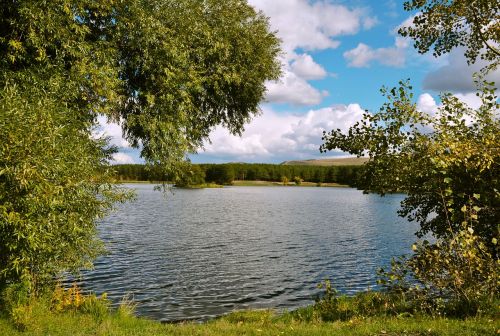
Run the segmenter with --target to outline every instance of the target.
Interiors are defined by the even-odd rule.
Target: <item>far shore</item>
[[[275,186],[300,187],[327,187],[344,188],[348,188],[351,186],[342,184],[334,183],[300,182],[302,183],[298,184],[291,182],[285,185],[281,182],[272,181],[250,180],[236,180],[230,185],[220,185],[212,183],[205,184],[201,185],[196,185],[180,188],[189,189],[218,188],[226,186],[232,187],[249,186],[253,187],[266,186]],[[159,181],[149,181],[123,180],[121,181],[116,181],[115,184],[160,184],[164,182]]]

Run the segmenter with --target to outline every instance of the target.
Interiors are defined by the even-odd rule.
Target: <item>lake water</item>
[[[415,239],[416,226],[396,216],[396,212],[403,195],[390,195],[383,197],[362,194],[359,190],[347,188],[287,187],[229,187],[220,189],[176,190],[165,198],[162,193],[153,190],[153,185],[129,185],[137,191],[137,201],[123,205],[100,224],[101,237],[106,243],[110,254],[97,260],[95,270],[83,274],[82,286],[99,294],[106,291],[115,304],[127,293],[138,303],[137,314],[164,321],[175,321],[191,319],[205,320],[236,310],[251,308],[293,309],[311,303],[318,292],[316,285],[328,277],[340,292],[352,293],[375,286],[377,268],[389,263],[391,257],[406,253]]]

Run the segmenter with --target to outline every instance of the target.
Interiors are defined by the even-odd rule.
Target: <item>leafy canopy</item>
[[[35,87],[28,83],[9,80],[0,92],[0,161],[0,286],[13,281],[29,282],[36,287],[42,285],[61,270],[75,270],[81,267],[89,267],[93,258],[103,251],[102,245],[96,236],[96,219],[104,215],[114,202],[125,200],[129,195],[114,185],[108,183],[111,170],[106,163],[114,148],[107,147],[105,139],[92,139],[87,121],[79,119],[76,113],[60,102],[59,98],[69,88],[53,77],[45,86],[40,83]]]
[[[384,194],[388,192],[402,191],[407,194],[399,213],[420,224],[419,236],[431,233],[438,237],[445,237],[460,230],[464,221],[470,221],[469,225],[481,236],[491,240],[499,234],[497,226],[500,221],[500,153],[498,145],[500,141],[500,123],[497,98],[490,86],[484,86],[479,95],[483,104],[477,109],[473,109],[450,94],[441,95],[442,105],[433,115],[419,111],[412,99],[411,86],[406,82],[402,82],[400,87],[382,91],[388,100],[376,114],[365,113],[363,119],[350,128],[346,135],[336,129],[324,136],[323,151],[339,148],[358,156],[369,156],[370,160],[365,165],[363,176],[363,189]]]
[[[377,113],[365,113],[362,120],[351,127],[345,135],[338,129],[324,134],[321,150],[325,151],[337,148],[358,156],[369,156],[369,161],[365,164],[360,185],[366,192],[376,192],[382,195],[389,192],[405,192],[406,196],[399,211],[400,215],[420,224],[419,236],[432,235],[435,242],[423,241],[413,246],[414,254],[393,262],[390,272],[381,271],[381,282],[414,302],[420,302],[424,310],[439,310],[444,305],[452,308],[447,310],[458,315],[474,314],[484,309],[492,309],[498,296],[498,277],[500,270],[498,255],[498,244],[500,225],[500,109],[493,83],[478,82],[478,95],[483,103],[478,109],[471,108],[451,94],[441,94],[442,105],[434,113],[425,113],[418,110],[408,81],[400,83],[399,87],[381,90],[388,100]],[[465,45],[468,62],[473,64],[479,56],[490,63],[482,70],[483,75],[496,68],[500,57],[498,47],[500,38],[499,19],[500,6],[497,0],[464,1],[460,0],[413,0],[405,2],[405,10],[419,10],[413,21],[413,26],[400,28],[400,34],[414,38],[416,47],[420,53],[428,52],[432,46],[436,57],[457,47]]]
[[[109,161],[114,150],[105,139],[96,139],[94,132],[99,114],[122,124],[125,137],[138,149],[149,165],[154,165],[158,174],[176,175],[186,163],[186,153],[196,151],[215,125],[222,124],[235,134],[242,132],[244,123],[259,112],[258,104],[264,97],[266,80],[276,79],[280,73],[280,65],[276,58],[279,52],[279,41],[269,29],[268,20],[242,0],[106,0],[102,1],[80,0],[9,0],[0,2],[0,187],[0,285],[23,280],[35,285],[49,279],[59,271],[87,266],[102,249],[96,234],[96,219],[105,215],[116,201],[124,200],[128,195],[111,184]]]
[[[485,60],[497,62],[500,55],[500,2],[496,0],[411,0],[404,3],[405,10],[410,11],[418,10],[418,14],[414,17],[412,26],[400,28],[399,33],[404,36],[409,36],[415,40],[415,48],[421,53],[426,53],[433,47],[435,57],[450,52],[453,48],[462,46],[466,48],[465,55],[470,63],[474,63],[478,57]]]

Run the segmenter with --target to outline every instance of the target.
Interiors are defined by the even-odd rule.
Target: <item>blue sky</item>
[[[403,1],[393,0],[314,1],[300,0],[249,0],[250,4],[270,17],[271,26],[282,40],[283,58],[283,76],[279,81],[267,83],[267,99],[261,104],[262,114],[248,124],[242,137],[236,137],[219,127],[214,129],[210,137],[211,141],[190,158],[194,163],[211,162],[249,162],[278,163],[287,160],[343,156],[348,154],[336,151],[321,155],[318,149],[321,144],[322,132],[335,128],[346,129],[360,118],[365,109],[376,112],[384,101],[379,91],[382,86],[396,86],[399,80],[410,78],[413,85],[418,108],[431,114],[439,105],[439,92],[452,92],[472,106],[478,105],[471,74],[482,67],[481,61],[470,68],[463,56],[463,50],[458,49],[439,58],[435,58],[430,54],[420,55],[413,48],[413,41],[399,36],[396,31],[402,25],[410,25],[415,14],[403,11]],[[142,163],[138,151],[131,148],[121,137],[121,128],[117,125],[103,123],[103,132],[112,137],[112,142],[120,147],[120,152],[115,155],[115,163]],[[489,78],[500,83],[500,71],[495,71]]]

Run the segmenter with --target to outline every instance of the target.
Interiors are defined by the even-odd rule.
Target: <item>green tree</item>
[[[68,89],[59,81],[55,80],[44,87],[10,82],[0,92],[0,167],[0,289],[5,285],[14,281],[30,283],[36,289],[62,270],[75,270],[81,267],[89,267],[94,257],[102,251],[102,245],[96,236],[96,220],[106,214],[114,202],[127,199],[127,194],[108,182],[113,171],[105,164],[114,150],[106,145],[105,139],[93,139],[87,124],[58,99]]]
[[[393,191],[403,191],[407,194],[399,211],[400,215],[420,224],[418,235],[432,234],[436,239],[432,244],[426,241],[413,245],[413,256],[393,262],[391,271],[383,273],[382,282],[413,296],[431,310],[443,305],[453,306],[454,313],[468,314],[477,312],[481,306],[493,304],[499,293],[498,282],[499,273],[498,246],[500,215],[500,126],[499,107],[493,83],[477,81],[482,105],[476,109],[472,109],[451,94],[441,94],[442,105],[434,115],[418,111],[408,82],[402,82],[398,88],[381,90],[388,100],[376,114],[368,113],[345,134],[338,129],[324,134],[322,151],[338,148],[359,156],[369,156],[369,161],[365,164],[359,185],[365,190],[383,194]],[[498,1],[479,0],[475,1],[413,0],[405,3],[405,10],[420,10],[413,20],[413,26],[400,29],[400,34],[416,39],[415,46],[422,54],[433,48],[435,57],[448,52],[458,46],[466,46],[465,57],[473,64],[479,56],[490,63],[482,71],[487,72],[497,67],[500,56],[498,45],[500,38]],[[408,276],[424,285],[420,288],[408,282]]]
[[[412,292],[421,294],[436,306],[439,301],[461,306],[462,312],[475,313],[484,302],[490,304],[498,294],[498,278],[499,274],[498,247],[500,215],[500,130],[499,105],[493,89],[486,84],[478,94],[483,104],[477,109],[471,108],[450,94],[441,95],[442,105],[434,116],[418,111],[412,99],[411,88],[407,82],[403,82],[400,87],[382,91],[388,100],[377,114],[368,113],[345,134],[337,129],[325,135],[322,150],[340,149],[359,156],[367,155],[371,159],[364,165],[362,186],[367,191],[383,194],[393,191],[403,191],[407,194],[401,204],[400,215],[421,224],[417,234],[421,237],[430,232],[437,240],[433,243],[424,242],[414,246],[415,255],[398,264],[386,275],[391,282],[394,278],[398,287],[405,283],[409,274],[425,286],[414,287]]]
[[[206,174],[206,181],[213,182],[222,185],[227,185],[232,184],[235,178],[235,173],[233,167],[229,164],[220,164],[218,165],[212,165],[207,169]]]
[[[188,165],[185,159],[186,153],[197,151],[215,125],[222,124],[235,134],[242,132],[244,123],[259,112],[258,105],[265,93],[265,81],[279,77],[279,40],[269,30],[268,20],[242,0],[217,1],[213,0],[131,0],[79,1],[61,0],[48,1],[18,0],[0,2],[0,80],[1,98],[0,131],[2,141],[0,156],[0,284],[27,279],[31,284],[67,269],[75,269],[88,264],[99,251],[94,221],[106,213],[114,201],[123,199],[126,195],[107,183],[111,177],[108,164],[112,151],[103,139],[91,140],[99,114],[121,123],[126,137],[135,147],[140,148],[142,157],[159,177],[168,174],[175,180]],[[130,173],[140,179],[138,167],[129,167]]]
[[[433,47],[435,57],[450,52],[454,47],[465,46],[466,50],[465,55],[470,63],[474,63],[479,55],[483,59],[497,63],[500,56],[500,2],[496,0],[411,0],[404,3],[405,11],[419,11],[413,20],[413,26],[404,27],[399,30],[400,35],[412,37],[415,41],[415,48],[421,53],[426,53]]]
[[[473,214],[472,228],[491,243],[492,239],[498,235],[497,225],[500,221],[500,153],[498,146],[500,139],[500,121],[497,114],[498,104],[493,90],[486,85],[481,92],[482,106],[474,110],[450,94],[440,96],[443,104],[434,116],[418,111],[412,99],[411,88],[407,82],[403,82],[400,87],[389,90],[382,89],[388,100],[377,114],[366,113],[362,121],[357,123],[344,134],[339,130],[334,130],[324,136],[323,151],[338,148],[359,156],[367,155],[370,159],[363,168],[364,189],[382,194],[394,191],[405,191],[407,196],[402,204],[401,215],[420,223],[419,235],[422,236],[429,232],[438,237],[444,237],[461,229],[464,218],[464,210]]]
[[[205,182],[205,173],[203,169],[198,165],[192,165],[189,170],[187,170],[183,176],[177,181],[175,186],[178,187],[186,187],[199,185],[203,185]]]

